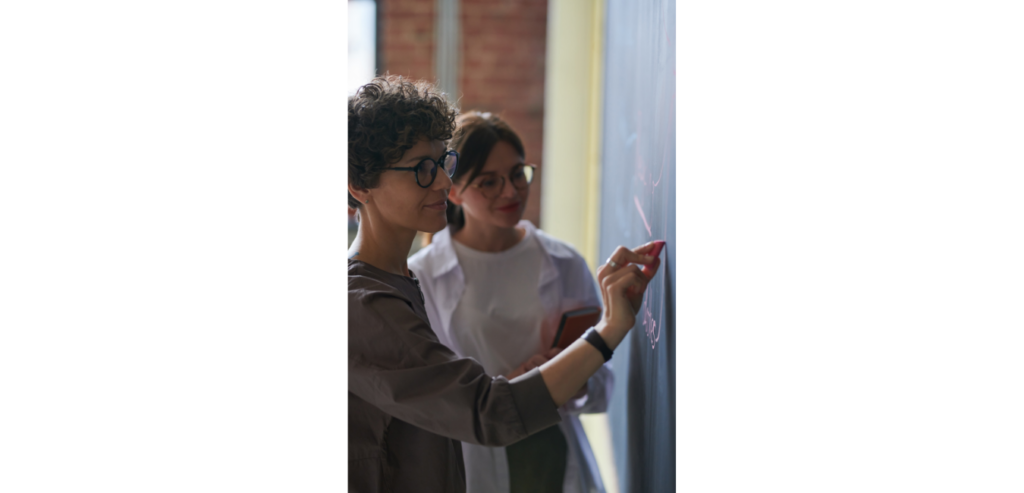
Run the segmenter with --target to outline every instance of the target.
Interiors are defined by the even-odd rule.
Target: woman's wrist
[[[606,343],[598,331],[593,326],[583,334],[582,338],[599,350],[605,362],[610,361],[613,355],[613,351]]]
[[[621,342],[632,327],[623,328],[615,326],[602,318],[594,328],[600,335],[609,349],[614,350]]]

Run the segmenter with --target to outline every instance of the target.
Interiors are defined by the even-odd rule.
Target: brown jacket
[[[349,260],[349,361],[349,491],[362,493],[391,492],[465,492],[465,478],[460,441],[493,446],[505,446],[558,423],[560,415],[537,369],[510,381],[501,376],[489,377],[475,360],[458,357],[439,341],[430,326],[416,279],[389,273],[360,261]]]

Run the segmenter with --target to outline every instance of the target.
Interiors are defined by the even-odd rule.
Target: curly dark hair
[[[433,84],[422,80],[414,81],[395,75],[384,75],[359,88],[354,96],[348,98],[348,162],[349,182],[361,188],[372,188],[378,185],[380,175],[387,166],[400,160],[402,154],[423,139],[447,141],[452,138],[458,111]],[[358,209],[363,205],[349,193],[348,201],[350,207]]]

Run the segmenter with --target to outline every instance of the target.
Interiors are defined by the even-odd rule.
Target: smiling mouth
[[[447,208],[447,200],[445,200],[437,203],[426,205],[425,207],[430,209],[437,210],[446,210]]]

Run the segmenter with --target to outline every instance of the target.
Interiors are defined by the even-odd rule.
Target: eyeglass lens
[[[431,159],[426,159],[419,164],[417,171],[417,181],[423,187],[427,187],[431,185],[436,177],[438,165],[438,163]],[[458,159],[457,154],[453,152],[449,152],[440,158],[445,170],[449,177],[453,176],[456,168]]]
[[[453,151],[451,151],[442,158],[443,162],[444,168],[449,177],[453,177],[458,164],[458,154]]]
[[[500,194],[507,177],[490,175],[481,177],[477,182],[477,185],[486,198],[492,198]],[[523,166],[513,170],[508,177],[510,181],[515,189],[521,190],[529,186],[532,181],[534,174],[534,170],[533,166]]]

